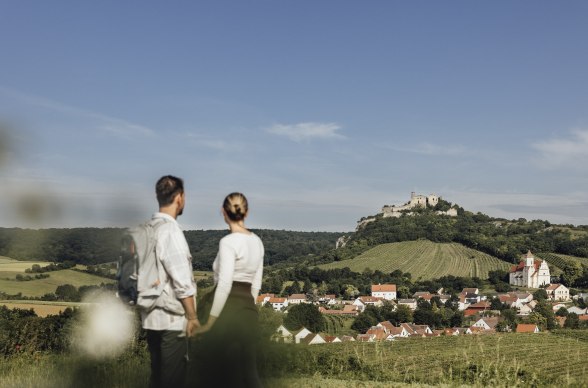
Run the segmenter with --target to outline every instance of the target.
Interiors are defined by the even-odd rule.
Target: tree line
[[[0,256],[6,256],[20,260],[35,260],[52,261],[58,263],[71,262],[75,264],[93,265],[117,261],[120,254],[122,234],[126,231],[122,228],[82,228],[60,229],[40,229],[0,228]],[[301,232],[278,230],[252,230],[264,240],[266,265],[298,261],[311,256],[318,256],[333,247],[340,233],[322,232]],[[185,235],[193,257],[194,268],[200,270],[210,270],[218,249],[219,240],[229,232],[222,230],[197,230],[195,231],[186,231]]]

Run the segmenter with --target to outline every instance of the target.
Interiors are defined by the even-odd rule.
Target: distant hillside
[[[486,254],[466,247],[457,243],[436,243],[426,240],[419,240],[394,243],[382,244],[368,250],[354,259],[345,260],[318,266],[323,269],[329,269],[349,267],[352,271],[361,272],[366,268],[377,270],[387,273],[397,270],[411,273],[413,279],[431,279],[449,275],[464,277],[478,277],[484,279],[488,277],[488,272],[492,270],[506,270],[510,267],[508,263]]]
[[[510,263],[518,262],[520,255],[530,250],[534,252],[544,252],[588,258],[588,226],[554,225],[548,221],[538,220],[529,221],[525,219],[509,220],[491,217],[481,213],[472,213],[439,198],[439,202],[434,208],[413,208],[410,213],[395,214],[398,217],[385,217],[382,213],[368,218],[370,222],[360,222],[356,231],[339,239],[339,247],[322,256],[318,262],[325,263],[353,258],[381,244],[426,239],[433,242],[446,243],[454,242],[495,257]],[[437,214],[440,208],[451,208],[456,210],[457,215],[451,216]]]
[[[79,264],[95,264],[111,262],[118,260],[121,238],[124,228],[83,228],[61,229],[40,229],[0,228],[0,257],[7,256],[20,260],[37,260],[61,262],[70,261]],[[276,230],[252,230],[261,237],[264,243],[266,264],[274,264],[287,261],[297,261],[312,255],[320,255],[333,248],[340,233],[322,232],[303,232]],[[219,240],[229,232],[225,230],[198,230],[184,232],[192,253],[195,269],[210,270],[218,249]]]

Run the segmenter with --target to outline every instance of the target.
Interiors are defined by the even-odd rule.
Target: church
[[[550,271],[546,261],[535,259],[532,253],[528,250],[527,254],[522,256],[522,260],[517,266],[513,266],[510,271],[509,283],[512,285],[517,286],[533,288],[538,288],[541,286],[550,284]]]

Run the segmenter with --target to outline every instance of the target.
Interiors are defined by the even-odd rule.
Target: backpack
[[[174,314],[180,315],[184,313],[183,306],[174,296],[170,286],[167,274],[156,255],[157,229],[168,221],[162,219],[148,221],[135,227],[127,229],[121,238],[121,251],[117,274],[119,298],[130,305],[135,305],[148,312],[158,306]]]

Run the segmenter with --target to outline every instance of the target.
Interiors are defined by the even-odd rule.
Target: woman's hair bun
[[[225,199],[223,203],[223,207],[229,219],[236,222],[244,219],[247,214],[248,210],[248,205],[247,200],[242,193],[235,192],[228,195]]]

